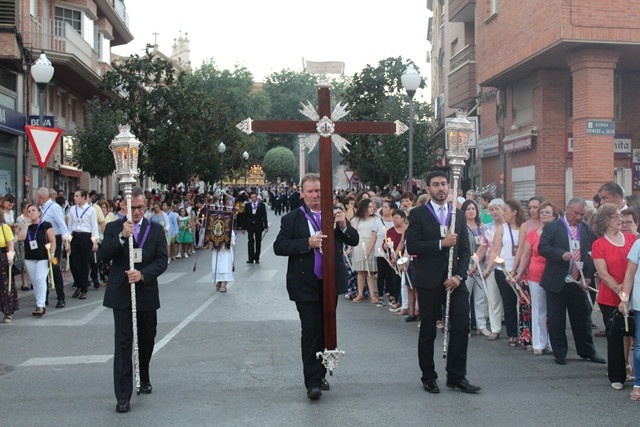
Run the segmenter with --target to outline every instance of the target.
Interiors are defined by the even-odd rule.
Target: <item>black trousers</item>
[[[509,337],[518,337],[518,311],[517,307],[518,301],[512,287],[507,282],[504,272],[496,269],[495,272],[495,279],[499,289],[503,304],[504,319],[507,335]]]
[[[325,377],[326,369],[323,365],[320,359],[316,359],[316,353],[324,350],[323,321],[323,305],[322,301],[315,301],[311,302],[296,302],[296,307],[298,311],[301,323],[301,350],[303,366],[304,382],[307,389],[313,386],[319,387],[321,380]]]
[[[62,247],[62,235],[55,235],[56,243],[56,248],[54,256],[58,260],[57,264],[52,266],[53,272],[53,277],[56,294],[59,301],[65,301],[64,284],[62,274],[60,267],[61,263]],[[49,280],[49,275],[47,275],[47,300],[48,300],[50,285]]]
[[[577,284],[565,284],[561,292],[557,293],[546,291],[548,320],[550,341],[555,358],[565,359],[568,351],[566,332],[566,317],[568,313],[577,353],[582,357],[588,357],[596,353],[593,341],[591,323],[591,309],[585,293]]]
[[[378,256],[380,257],[376,257],[377,267],[378,272],[377,275],[377,288],[379,297],[382,297],[386,290],[390,296],[398,300],[400,281],[393,280],[396,278],[400,279],[384,257]]]
[[[259,261],[261,249],[262,230],[255,226],[249,226],[247,230],[248,236],[248,255],[249,261]]]
[[[133,362],[132,358],[133,344],[132,313],[130,309],[124,310],[117,310],[113,309],[115,331],[114,368],[114,389],[117,400],[130,400],[133,389]],[[157,323],[157,311],[137,311],[138,342],[141,384],[150,382],[149,373],[149,366],[154,347]]]
[[[619,382],[624,384],[626,377],[626,365],[624,351],[624,331],[617,328],[607,328],[607,359],[608,377],[610,382]],[[615,311],[617,307],[599,304],[605,326],[607,325],[607,321]],[[635,369],[640,369],[640,367],[636,367]]]
[[[446,368],[448,380],[457,382],[465,378],[466,371],[469,325],[469,294],[464,281],[452,292],[450,300],[449,331],[450,335],[447,353]],[[441,318],[441,308],[446,299],[446,290],[443,285],[433,289],[427,289],[421,288],[417,289],[421,324],[418,343],[418,357],[423,381],[433,380],[438,378],[435,368],[434,359],[434,342],[437,334],[436,321]]]
[[[91,233],[80,233],[74,232],[71,242],[70,268],[74,279],[74,285],[84,292],[87,292],[89,283],[88,277],[89,275],[89,263],[93,256],[92,248]]]

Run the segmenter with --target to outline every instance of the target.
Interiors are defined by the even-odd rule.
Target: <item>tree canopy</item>
[[[274,147],[265,154],[263,165],[263,170],[269,180],[274,181],[290,181],[294,176],[296,169],[296,161],[293,153],[288,147]]]

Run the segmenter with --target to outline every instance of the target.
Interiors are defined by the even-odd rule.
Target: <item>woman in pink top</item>
[[[534,229],[527,233],[523,252],[518,265],[515,280],[519,282],[526,270],[530,289],[532,318],[532,339],[533,353],[538,356],[543,354],[548,349],[549,341],[547,325],[546,292],[539,284],[545,266],[546,258],[538,254],[538,246],[543,228],[545,224],[557,219],[559,213],[557,207],[549,202],[545,202],[540,205],[538,212],[542,224],[536,229]]]

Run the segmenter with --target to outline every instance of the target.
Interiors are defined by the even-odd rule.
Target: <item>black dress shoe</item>
[[[434,394],[438,394],[440,391],[439,386],[438,388],[437,380],[426,380],[428,381],[423,380],[422,382],[424,390],[430,393]]]
[[[320,388],[321,387],[313,386],[307,390],[307,395],[310,400],[317,400],[322,396],[322,392]]]
[[[260,262],[257,258],[255,261],[256,264],[260,264]]]
[[[145,394],[151,394],[152,392],[152,385],[148,382],[144,383],[141,383],[140,389],[140,393]]]
[[[592,355],[584,357],[585,356],[581,356],[583,359],[592,361],[592,362],[600,364],[606,364],[606,361],[602,358],[596,353],[593,353]]]
[[[72,298],[78,298],[81,292],[80,288],[76,288],[75,292],[72,294]]]
[[[417,316],[413,315],[410,315],[405,318],[405,322],[413,322],[417,320]]]
[[[66,304],[65,300],[58,300],[57,305],[56,303],[56,308],[62,308],[66,306]]]
[[[252,260],[249,260],[245,263],[250,264],[254,263],[253,262]]]
[[[328,382],[325,378],[323,378],[320,383],[320,388],[322,391],[326,391],[330,390],[330,386]]]
[[[467,379],[463,378],[464,379],[454,382],[447,381],[446,386],[453,389],[466,393],[476,393],[481,390],[481,387],[475,386],[469,383]]]
[[[564,358],[555,358],[555,363],[559,364],[560,365],[566,365],[567,363],[566,359]]]
[[[96,280],[93,281],[93,286],[95,289],[99,289],[100,287],[100,283]]]
[[[129,411],[130,409],[130,405],[129,401],[125,400],[119,400],[117,403],[116,407],[116,411],[119,413],[125,413]]]

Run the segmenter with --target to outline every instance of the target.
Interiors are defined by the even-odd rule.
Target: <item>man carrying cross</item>
[[[335,289],[336,295],[346,292],[347,284],[346,270],[342,257],[343,245],[357,246],[359,239],[358,233],[350,224],[342,210],[336,207],[330,215],[321,216],[321,205],[320,176],[311,172],[302,178],[301,187],[302,206],[290,212],[282,218],[280,231],[273,245],[275,254],[289,257],[286,281],[289,298],[296,303],[301,323],[301,343],[304,377],[308,399],[315,400],[320,398],[323,390],[329,390],[329,385],[325,378],[326,369],[321,360],[316,357],[316,352],[321,352],[326,348],[323,331],[323,264],[322,242],[328,237],[321,232],[323,222],[328,221],[333,224],[335,269]]]

